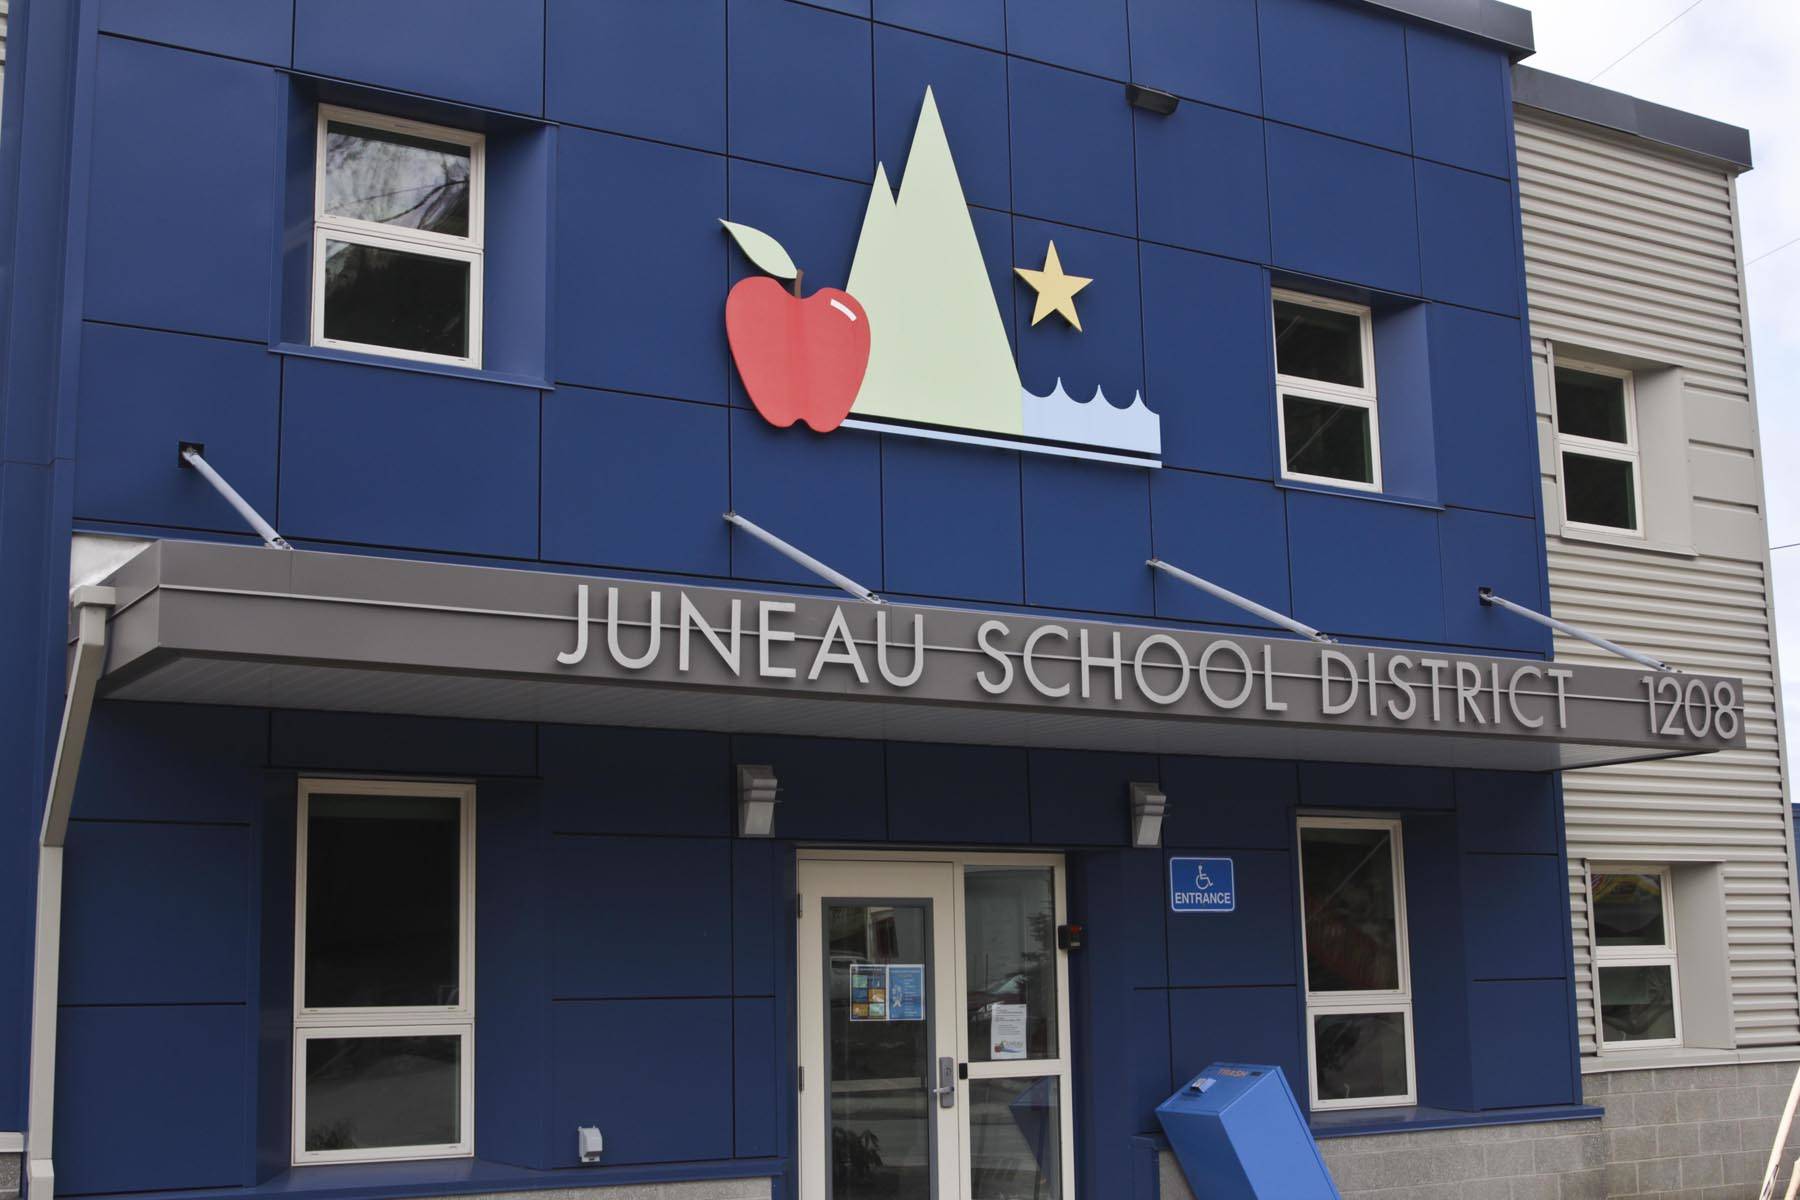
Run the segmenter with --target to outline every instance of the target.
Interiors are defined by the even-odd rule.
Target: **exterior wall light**
[[[778,787],[777,779],[771,766],[739,764],[738,769],[738,789],[739,837],[772,837]]]
[[[1137,848],[1156,848],[1162,844],[1162,826],[1167,807],[1167,798],[1158,785],[1133,781],[1130,785],[1130,806],[1132,845]]]
[[[1160,115],[1168,115],[1173,113],[1179,105],[1179,98],[1171,93],[1134,84],[1126,84],[1126,97],[1130,106]]]

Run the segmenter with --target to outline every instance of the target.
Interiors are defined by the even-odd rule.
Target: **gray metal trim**
[[[1514,62],[1535,52],[1532,15],[1529,10],[1494,0],[1364,0],[1372,6],[1504,46]]]
[[[1745,129],[1520,64],[1513,67],[1513,88],[1515,104],[1603,127],[1716,162],[1735,175],[1753,168],[1750,133]]]

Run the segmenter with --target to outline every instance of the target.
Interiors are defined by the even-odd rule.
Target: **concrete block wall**
[[[1452,1196],[1461,1200],[1603,1200],[1606,1194],[1606,1142],[1600,1119],[1536,1124],[1504,1125],[1331,1139],[1319,1142],[1327,1165],[1345,1200],[1438,1200]]]
[[[1796,1068],[1792,1062],[1679,1068],[1586,1075],[1583,1090],[1588,1103],[1603,1107],[1608,1197],[1716,1200],[1756,1200],[1767,1159]],[[1791,1133],[1784,1161],[1790,1164],[1800,1147],[1800,1136]],[[1776,1194],[1785,1188],[1787,1171],[1784,1167]]]
[[[0,1200],[16,1200],[21,1190],[22,1155],[14,1154],[0,1154]]]

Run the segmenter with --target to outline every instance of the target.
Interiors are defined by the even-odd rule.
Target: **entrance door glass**
[[[832,1200],[931,1200],[933,1193],[933,1114],[936,1065],[932,1050],[930,987],[930,909],[925,902],[829,902],[825,905],[827,1058],[830,1113],[830,1175]]]

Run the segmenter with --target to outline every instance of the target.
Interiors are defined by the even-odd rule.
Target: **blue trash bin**
[[[1214,1062],[1156,1108],[1157,1116],[1197,1200],[1339,1200],[1339,1193],[1331,1179],[1304,1116],[1279,1067]]]

